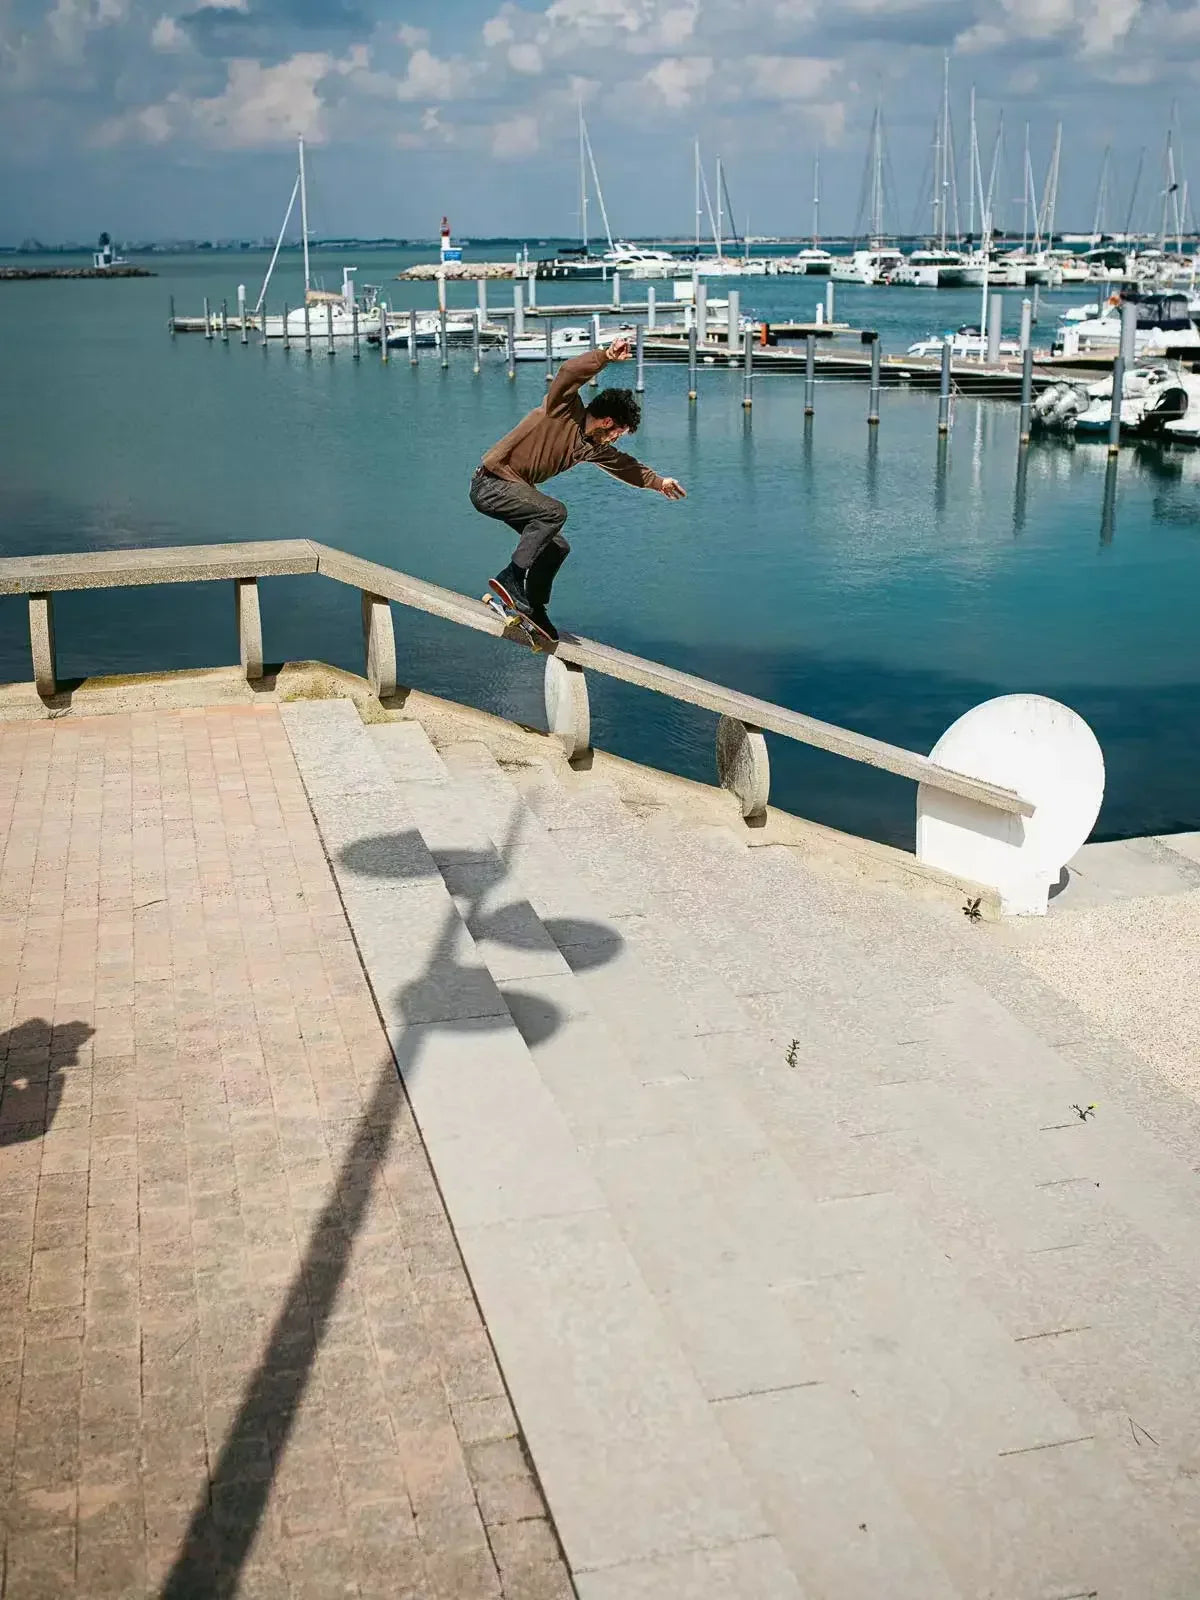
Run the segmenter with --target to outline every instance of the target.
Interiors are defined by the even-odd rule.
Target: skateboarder
[[[554,577],[571,549],[562,532],[568,508],[536,486],[581,462],[592,463],[632,486],[657,491],[673,501],[685,498],[685,490],[674,478],[662,477],[615,447],[615,441],[638,428],[641,412],[638,400],[628,389],[603,389],[586,407],[578,397],[581,386],[611,362],[627,360],[632,352],[629,339],[620,337],[605,349],[589,351],[562,364],[543,402],[485,454],[471,481],[470,498],[477,511],[507,523],[519,537],[510,564],[488,584],[504,606],[553,641],[559,637],[546,612]]]

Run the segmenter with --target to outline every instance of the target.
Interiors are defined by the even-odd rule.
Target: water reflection
[[[1100,543],[1102,547],[1112,544],[1116,529],[1115,515],[1117,478],[1119,466],[1119,455],[1110,454],[1107,461],[1103,494],[1100,534]]]
[[[934,498],[935,512],[939,523],[944,520],[947,502],[949,467],[949,434],[938,434],[937,441],[935,471],[935,489]]]
[[[878,506],[878,476],[879,430],[876,426],[868,430],[866,462],[866,491],[868,506],[874,511]]]
[[[1013,522],[1014,537],[1019,537],[1025,528],[1029,453],[1029,445],[1021,445],[1018,451],[1014,497]]]

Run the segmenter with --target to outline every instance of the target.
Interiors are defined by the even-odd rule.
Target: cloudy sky
[[[981,137],[988,150],[1002,110],[1007,154],[996,198],[1019,227],[1025,122],[1041,182],[1059,117],[1065,124],[1058,224],[1090,227],[1103,151],[1113,144],[1108,226],[1123,226],[1141,146],[1147,149],[1135,222],[1158,218],[1167,125],[1176,102],[1176,149],[1185,169],[1200,132],[1200,0],[547,0],[211,0],[0,0],[0,240],[89,238],[104,226],[124,238],[273,234],[292,186],[296,134],[309,140],[315,232],[428,236],[447,210],[458,234],[543,235],[577,230],[576,100],[583,99],[614,231],[686,234],[693,226],[692,141],[698,134],[708,163],[723,155],[738,223],[758,233],[808,230],[813,151],[822,148],[823,223],[830,232],[854,227],[873,106],[883,105],[893,206],[889,226],[906,231],[928,216],[928,165],[945,51],[951,53],[955,136],[964,154],[962,212],[966,215],[967,92],[977,86]]]

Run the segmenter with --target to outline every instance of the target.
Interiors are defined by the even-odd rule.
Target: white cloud
[[[432,101],[453,99],[465,93],[469,85],[471,72],[466,63],[459,59],[445,59],[434,56],[428,49],[421,47],[411,54],[405,75],[396,85],[395,94],[399,100]]]
[[[394,37],[396,42],[412,50],[427,45],[430,41],[430,35],[428,30],[412,26],[408,24],[402,24],[396,31]]]
[[[497,160],[521,160],[536,153],[539,147],[539,129],[536,117],[527,113],[522,113],[497,123],[491,129],[491,153]]]
[[[498,15],[484,22],[482,34],[485,45],[492,46],[498,46],[511,42],[514,37],[514,32],[511,22],[503,15]]]
[[[759,98],[781,100],[807,100],[824,90],[833,71],[833,63],[828,60],[808,57],[751,55],[746,57],[743,65],[749,72],[752,92]]]
[[[675,57],[663,59],[645,75],[642,81],[647,88],[654,92],[668,109],[679,110],[690,104],[696,90],[704,86],[712,76],[713,62],[709,57]]]
[[[541,73],[544,66],[542,52],[538,45],[532,42],[514,43],[507,52],[508,63],[516,72],[534,75]]]
[[[187,48],[189,43],[188,35],[175,19],[167,15],[161,15],[151,31],[151,44],[156,51],[167,53],[177,52]]]

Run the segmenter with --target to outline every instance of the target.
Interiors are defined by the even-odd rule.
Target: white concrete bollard
[[[1069,861],[1088,839],[1101,806],[1105,782],[1103,754],[1093,732],[1077,713],[1057,701],[1034,694],[1014,694],[991,699],[965,713],[940,737],[930,756],[943,767],[1011,789],[1036,807],[1032,816],[1022,817],[924,784],[918,785],[916,855],[925,864],[998,891],[1004,914],[1046,915],[1049,893]]]

